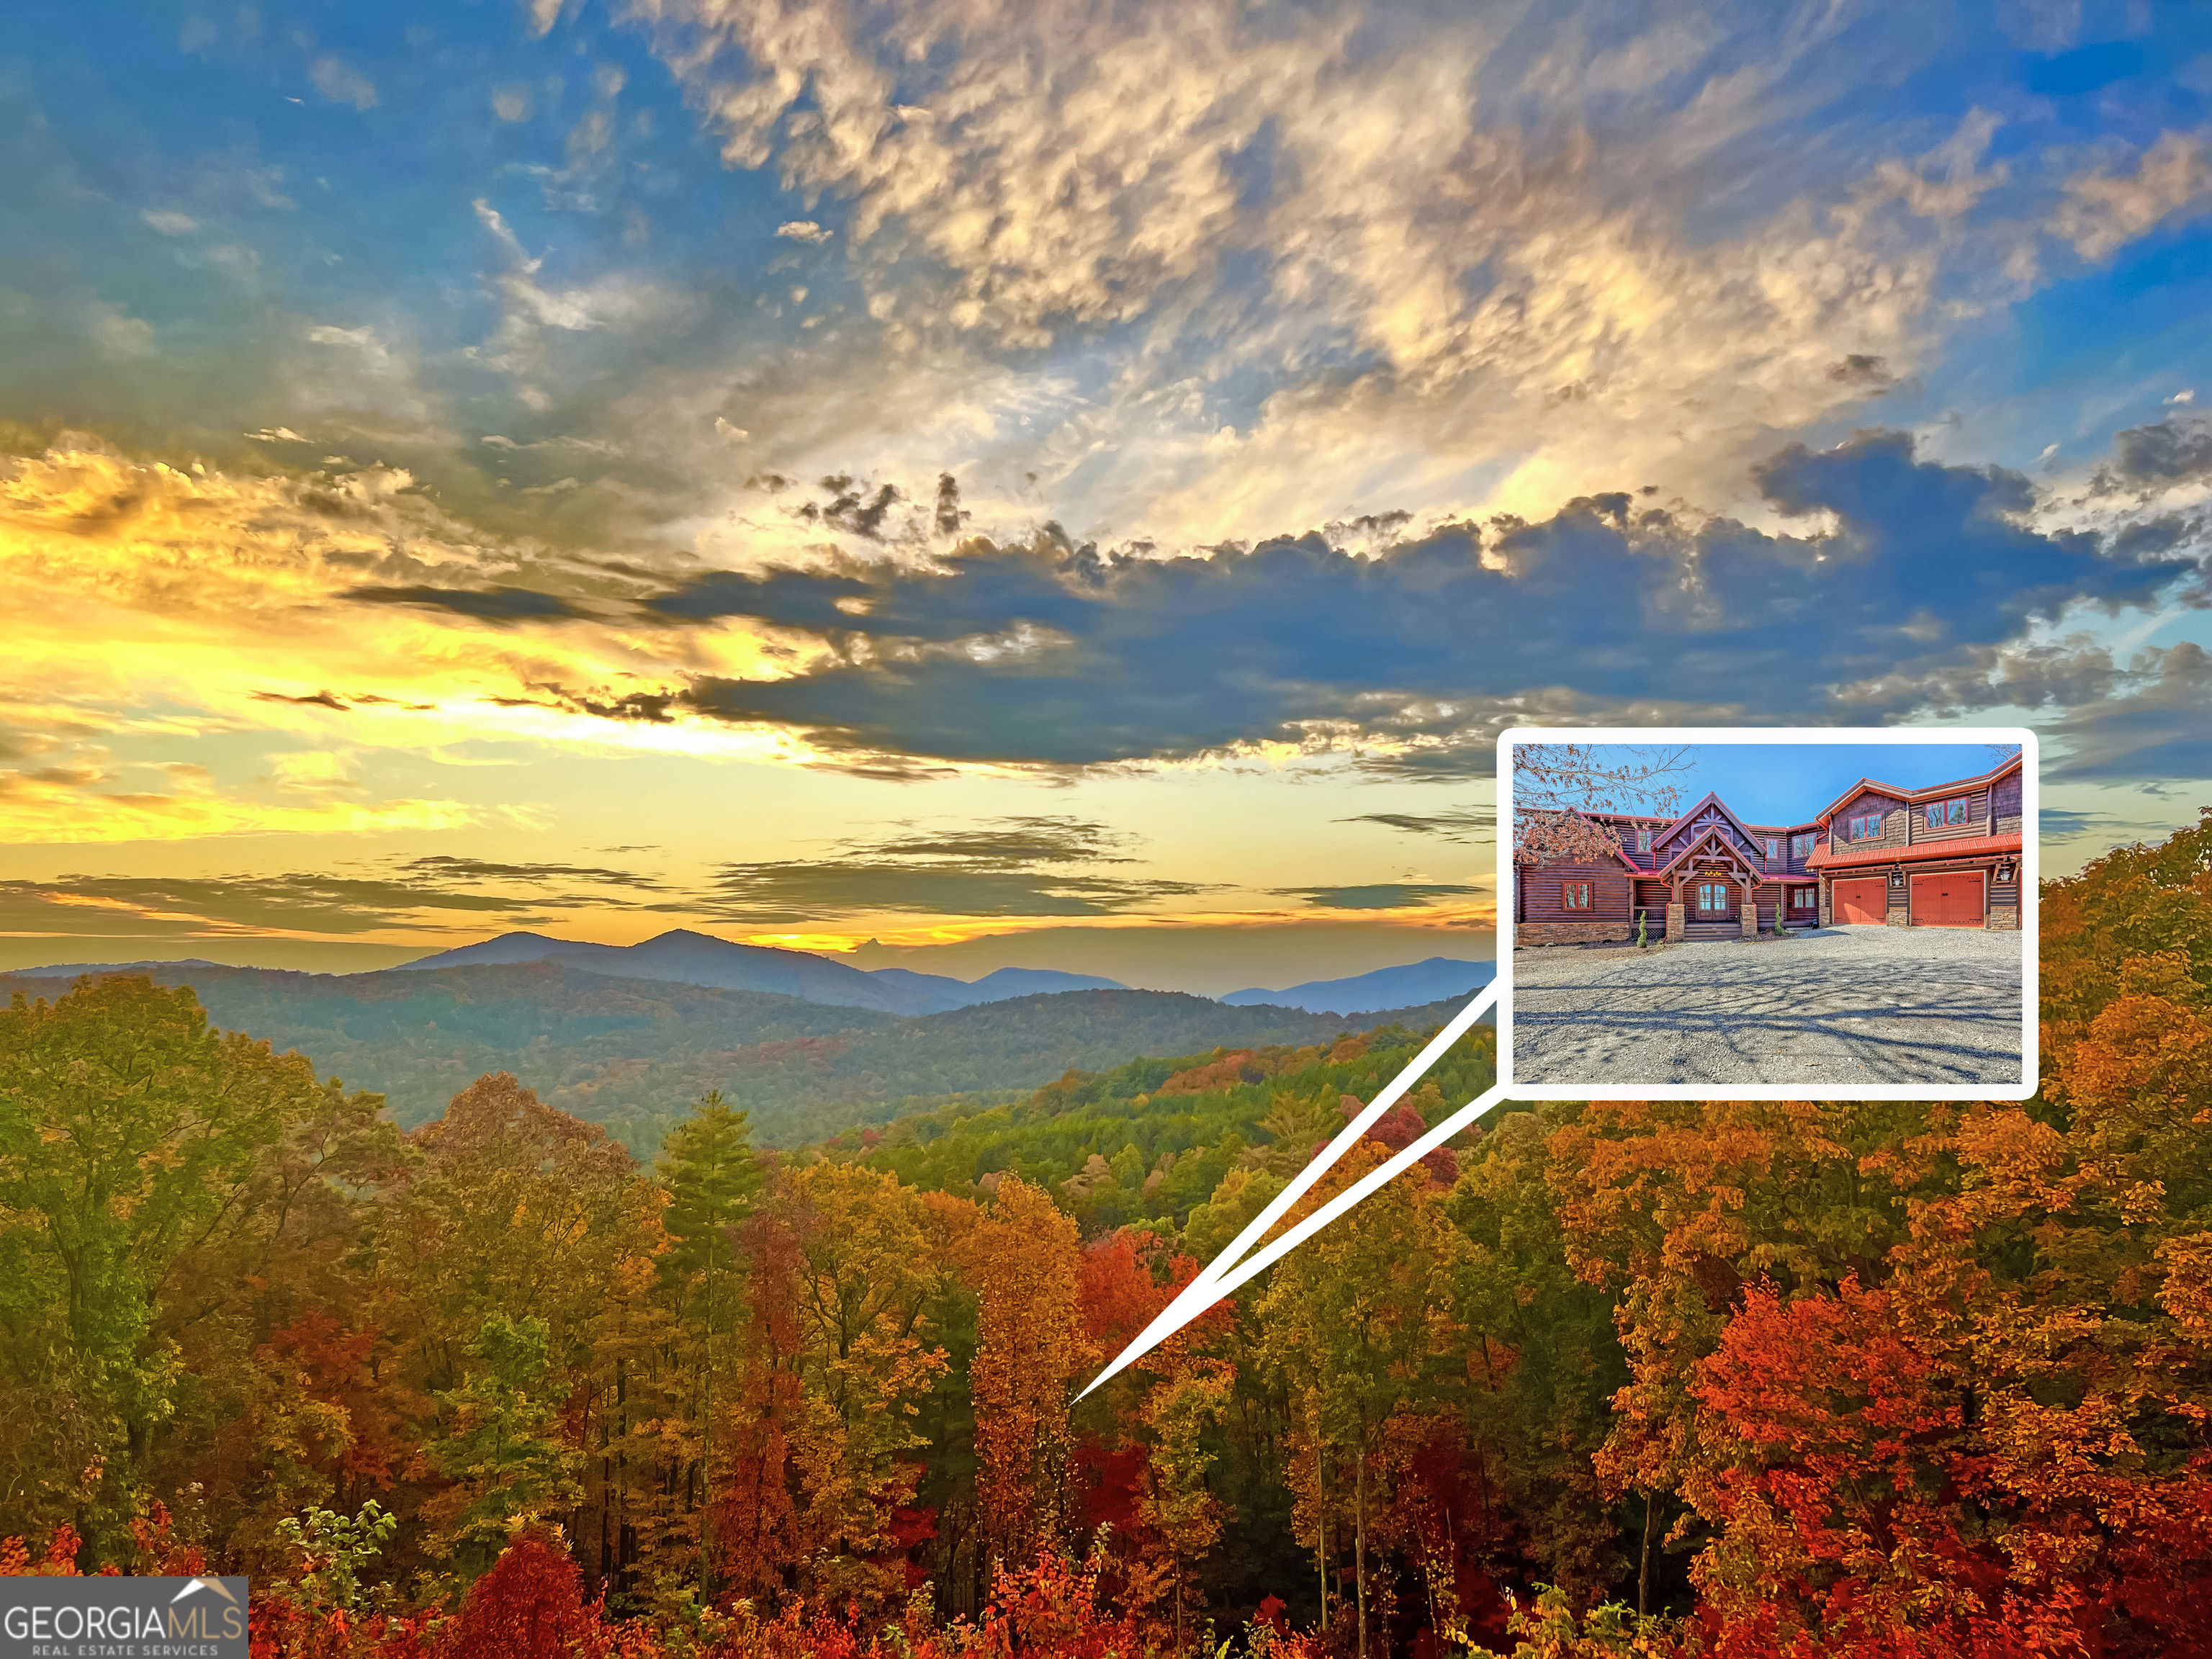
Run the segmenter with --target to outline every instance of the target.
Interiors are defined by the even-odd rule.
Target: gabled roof
[[[1751,858],[1717,833],[1717,829],[1710,829],[1702,834],[1692,836],[1677,854],[1650,874],[1654,878],[1664,878],[1676,866],[1705,854],[1704,849],[1717,842],[1728,858],[1741,867],[1750,875],[1758,876],[1765,873],[1753,868]]]
[[[1635,863],[1616,841],[1613,849],[1613,856],[1633,874],[1639,876],[1648,873],[1642,867]],[[1592,814],[1577,812],[1577,816],[1583,817],[1587,821],[1594,821]]]
[[[2016,832],[1910,844],[1906,846],[1835,854],[1820,848],[1806,861],[1808,871],[1855,866],[1919,861],[1998,853],[2017,853],[2021,849],[2022,836]]]
[[[1654,836],[1655,845],[1695,817],[1709,805],[1717,810],[1748,840],[1757,839],[1751,828],[1722,801],[1716,792],[1709,792]]]
[[[1613,848],[1613,855],[1624,867],[1635,875],[1641,876],[1649,873],[1634,862],[1620,847],[1616,840]],[[1592,823],[1594,828],[1605,828],[1596,821],[1609,815],[1590,813],[1571,808],[1557,809],[1560,814],[1575,816]]]
[[[2008,774],[2021,769],[2025,756],[2016,754],[2010,760],[1983,775],[1915,789],[1904,788],[1863,777],[1819,813],[1814,822],[1824,827],[1835,813],[1860,792],[1872,790],[1909,805],[1932,799],[1940,799],[1988,786]]]

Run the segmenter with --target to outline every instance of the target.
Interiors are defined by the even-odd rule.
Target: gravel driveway
[[[1869,926],[1809,931],[1787,941],[1680,944],[1662,950],[1613,951],[1557,947],[1516,951],[1512,964],[1513,1066],[1516,1081],[1534,1084],[1837,1084],[1965,1085],[2020,1081],[2023,945],[2019,933]]]

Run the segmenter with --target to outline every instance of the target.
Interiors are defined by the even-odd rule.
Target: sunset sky
[[[0,40],[0,965],[187,957],[331,969],[375,967],[518,927],[621,943],[679,926],[968,975],[1016,963],[1212,992],[1492,951],[1492,744],[1512,725],[2026,723],[2042,734],[2046,873],[2192,820],[2211,789],[2212,8],[2126,0],[1698,4],[835,3],[687,0],[121,5],[28,0]]]

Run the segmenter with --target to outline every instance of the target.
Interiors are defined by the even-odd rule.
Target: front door
[[[1695,890],[1697,913],[1701,920],[1718,920],[1726,916],[1731,912],[1730,889],[1726,883],[1709,882],[1698,884]]]

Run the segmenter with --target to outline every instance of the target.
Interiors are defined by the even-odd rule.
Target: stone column
[[[1747,939],[1755,939],[1758,932],[1757,907],[1755,900],[1747,898],[1741,908],[1742,937]]]
[[[1681,902],[1670,902],[1666,908],[1666,939],[1669,942],[1679,942],[1684,939],[1686,928],[1686,908]]]

